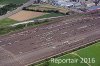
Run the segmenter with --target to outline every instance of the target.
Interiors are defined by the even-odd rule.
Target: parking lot
[[[69,51],[80,47],[90,43],[92,42],[100,39],[100,21],[99,23],[100,17],[98,16],[90,16],[88,17],[82,17],[75,19],[66,19],[66,17],[61,20],[58,19],[58,22],[53,23],[51,24],[38,27],[29,29],[30,30],[25,30],[21,32],[15,33],[7,36],[1,37],[0,38],[0,66],[6,66],[4,65],[11,66],[21,66],[35,62],[49,57],[63,52],[65,51]],[[5,58],[6,57],[8,58]]]

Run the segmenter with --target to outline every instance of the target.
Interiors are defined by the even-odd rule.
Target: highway
[[[7,13],[7,14],[0,16],[0,20],[8,17],[22,10],[24,6],[25,7],[32,5],[34,2],[34,0],[30,0],[21,6],[17,8],[17,9]]]
[[[34,63],[42,60],[59,54],[65,52],[71,51],[80,47],[86,46],[87,45],[95,41],[100,40],[100,16],[88,16],[86,17],[79,17],[75,18],[67,19],[67,17],[61,18],[58,19],[58,18],[54,20],[54,22],[50,24],[44,25],[38,27],[25,30],[4,36],[0,37],[0,66],[26,66],[30,64],[30,63]]]

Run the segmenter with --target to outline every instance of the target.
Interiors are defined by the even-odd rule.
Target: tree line
[[[20,6],[20,5],[9,3],[11,4],[8,4],[0,8],[0,16],[3,15],[4,15],[9,11],[11,11],[15,9],[19,6]]]

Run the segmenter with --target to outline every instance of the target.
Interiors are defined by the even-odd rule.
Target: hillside
[[[7,4],[11,3],[20,4],[27,2],[29,0],[0,0],[0,4]]]

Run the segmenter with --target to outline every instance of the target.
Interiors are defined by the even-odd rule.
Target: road
[[[2,16],[0,16],[0,20],[8,17],[22,10],[24,6],[25,7],[32,5],[34,2],[34,0],[30,0],[24,4],[16,9],[17,10],[14,10]]]
[[[35,28],[27,29],[29,30],[24,30],[20,32],[15,33],[1,37],[0,38],[0,66],[24,66],[31,63],[35,63],[36,62],[44,59],[61,53],[66,51],[67,52],[89,44],[90,43],[97,40],[100,40],[100,16],[89,16],[85,17],[80,17],[76,18],[66,19],[66,17],[60,19],[56,19],[55,18],[54,23],[41,26]],[[56,21],[58,22],[55,22]]]

